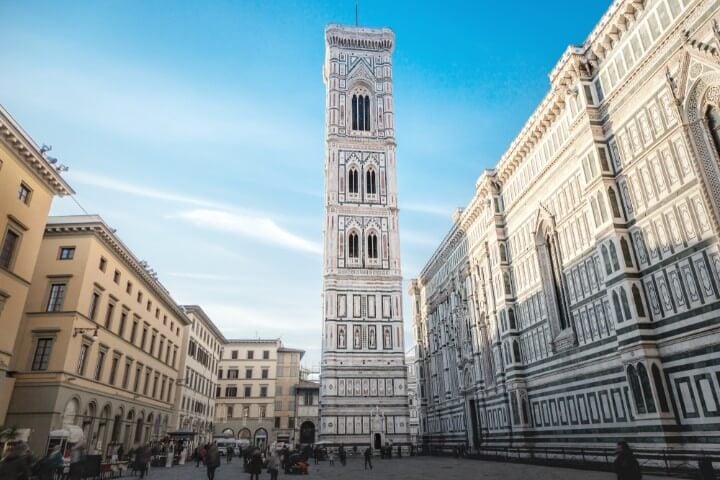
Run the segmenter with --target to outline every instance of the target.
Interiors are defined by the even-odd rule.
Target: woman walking
[[[620,441],[617,445],[616,452],[616,457],[614,463],[614,469],[617,475],[617,480],[641,480],[642,476],[640,466],[633,452],[628,443],[624,441]]]

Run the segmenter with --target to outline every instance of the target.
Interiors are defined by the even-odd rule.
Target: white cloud
[[[209,208],[229,209],[233,208],[231,205],[215,201],[192,196],[178,194],[140,185],[132,184],[113,178],[88,172],[79,171],[75,171],[68,175],[68,179],[73,183],[77,183],[142,197],[195,206]]]
[[[429,204],[417,202],[400,202],[400,210],[412,211],[415,212],[440,216],[450,219],[456,208],[435,204],[436,203]]]
[[[258,336],[262,338],[277,337],[290,332],[296,334],[309,329],[317,329],[320,325],[319,312],[313,311],[303,312],[289,306],[265,304],[265,307],[255,307],[246,305],[230,304],[210,304],[202,305],[204,309],[216,325],[229,337],[253,337]]]
[[[195,280],[218,281],[233,281],[237,279],[233,277],[228,275],[211,274],[207,273],[182,272],[172,272],[167,275],[174,277]]]
[[[319,243],[307,240],[284,229],[278,225],[271,218],[240,213],[209,209],[193,209],[168,217],[182,219],[198,227],[212,229],[267,242],[290,249],[304,251],[320,255],[323,247]]]

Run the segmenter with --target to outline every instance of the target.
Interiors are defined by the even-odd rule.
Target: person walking
[[[71,450],[70,455],[70,459],[69,474],[70,480],[79,480],[83,477],[84,463],[84,444],[82,440],[74,444]]]
[[[231,445],[227,447],[226,452],[227,463],[230,464],[232,460],[234,452],[234,447]]]
[[[30,463],[28,459],[29,454],[27,446],[24,442],[22,442],[9,448],[0,462],[0,479],[25,480],[29,480],[31,476],[31,472]]]
[[[373,470],[372,461],[372,451],[370,446],[369,446],[365,449],[364,454],[364,466],[365,470],[369,469]]]
[[[617,476],[617,480],[641,480],[642,476],[640,466],[633,452],[628,443],[624,441],[617,442],[616,455],[614,463],[614,469]]]
[[[141,446],[136,450],[135,461],[135,469],[140,472],[140,479],[144,478],[148,473],[148,467],[151,461],[152,451],[150,445],[146,444]]]
[[[38,475],[40,480],[53,480],[56,471],[63,463],[60,445],[55,445],[52,449],[43,459],[41,459],[38,465]]]
[[[217,446],[214,442],[207,450],[205,456],[205,462],[207,470],[207,474],[208,480],[214,480],[215,471],[220,465],[220,458],[219,451]]]
[[[267,467],[270,474],[270,480],[277,480],[280,466],[280,461],[279,456],[277,451],[274,451],[269,458]]]
[[[341,445],[339,448],[339,449],[338,453],[341,465],[344,466],[346,465],[346,453],[344,447]]]
[[[330,466],[334,466],[334,462],[335,456],[334,452],[332,450],[328,450],[328,458],[329,464]]]
[[[262,470],[263,461],[260,449],[256,448],[253,452],[248,465],[248,471],[250,474],[250,480],[259,480],[259,476]]]

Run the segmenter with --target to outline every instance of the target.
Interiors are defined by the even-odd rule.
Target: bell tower
[[[320,405],[320,439],[336,445],[354,446],[409,445],[407,390],[404,345],[397,191],[391,55],[394,47],[394,34],[390,29],[354,27],[331,24],[325,30],[326,55],[323,71],[326,93],[325,206],[323,277],[323,326]]]

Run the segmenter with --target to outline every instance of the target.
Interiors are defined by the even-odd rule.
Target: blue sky
[[[306,364],[319,364],[324,123],[323,30],[326,23],[354,23],[354,0],[186,2],[155,1],[49,2],[0,0],[0,43],[5,45],[0,83],[0,101],[39,143],[53,144],[52,155],[71,168],[66,177],[78,193],[76,198],[91,213],[100,213],[140,258],[147,260],[179,303],[200,304],[228,337],[281,337],[287,345],[307,349]],[[360,24],[394,28],[397,44],[394,57],[395,106],[398,149],[403,274],[407,280],[417,275],[450,226],[452,209],[467,204],[481,170],[493,166],[548,89],[547,75],[569,43],[582,43],[609,5],[609,0],[571,0],[503,2],[434,2],[361,0]],[[71,200],[55,200],[53,214],[80,213]],[[407,347],[411,344],[409,311],[406,307]]]

